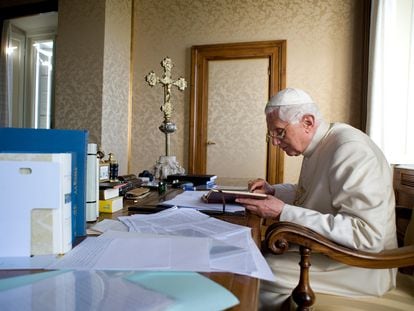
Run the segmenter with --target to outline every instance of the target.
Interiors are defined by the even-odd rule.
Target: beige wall
[[[126,174],[128,169],[129,126],[129,113],[131,52],[131,14],[132,0],[59,0],[59,16],[56,58],[56,83],[55,110],[56,128],[82,129],[89,129],[90,141],[98,143],[106,154],[113,152],[119,162],[119,174]]]
[[[163,73],[159,62],[167,55],[174,61],[173,77],[183,76],[190,82],[190,49],[193,45],[282,39],[287,40],[287,86],[304,88],[315,98],[328,121],[343,121],[359,127],[361,120],[362,22],[362,7],[365,0],[195,0],[59,0],[59,21],[56,62],[56,107],[55,124],[57,128],[88,129],[93,140],[101,144],[106,153],[113,151],[120,161],[120,173],[138,173],[153,166],[160,155],[164,154],[164,138],[158,128],[162,121],[162,114],[159,109],[163,96],[160,87],[149,87],[143,78],[153,69],[158,75]],[[185,92],[173,91],[172,98],[175,110],[173,118],[179,128],[172,136],[172,151],[182,166],[187,167],[188,153],[189,87]],[[301,159],[285,157],[285,181],[292,182],[297,180]],[[128,124],[131,120],[132,130],[130,137]],[[133,54],[129,54],[132,36]],[[131,29],[131,16],[135,22]]]
[[[131,54],[131,16],[132,0],[106,0],[105,25],[104,60],[103,83],[102,114],[101,125],[102,123],[101,142],[102,148],[106,154],[113,152],[119,163],[119,174],[124,174],[128,173],[129,132],[130,112],[130,88]]]
[[[145,169],[151,169],[160,155],[164,155],[164,136],[158,129],[163,117],[160,109],[163,99],[163,92],[160,86],[150,87],[145,81],[145,76],[152,70],[161,75],[160,61],[168,55],[173,61],[173,79],[183,76],[190,82],[191,59],[190,54],[191,46],[205,44],[287,39],[287,86],[303,88],[309,92],[320,105],[322,111],[328,121],[343,121],[359,127],[361,101],[362,25],[361,18],[363,1],[357,0],[242,0],[227,1],[217,0],[59,0],[59,23],[57,47],[56,108],[56,128],[85,128],[89,130],[92,138],[101,144],[106,153],[113,152],[120,161],[120,173],[138,173]],[[184,93],[173,89],[172,100],[175,111],[172,117],[179,130],[171,136],[171,151],[183,167],[187,168],[188,157],[189,87]],[[295,158],[285,157],[285,181],[293,182],[297,179],[301,161],[300,157]],[[131,84],[132,90],[131,114],[128,99]],[[132,33],[133,55],[129,54]],[[131,13],[135,22],[131,30]],[[131,119],[131,136],[127,125]]]
[[[77,0],[73,1],[67,0],[60,0],[59,4],[58,21],[58,33],[56,47],[56,69],[55,92],[55,127],[59,128],[80,129],[88,128],[91,137],[98,137],[101,131],[102,104],[103,54],[105,13],[105,4],[103,0],[97,2]]]
[[[303,88],[309,92],[319,104],[323,113],[328,121],[348,122],[358,127],[360,123],[361,43],[361,19],[362,1],[358,0],[236,0],[232,1],[212,0],[135,0],[133,39],[134,47],[132,126],[132,155],[130,165],[130,173],[136,173],[152,167],[160,155],[164,154],[164,138],[158,127],[162,121],[162,114],[159,109],[163,96],[162,89],[156,86],[152,88],[146,83],[144,78],[149,71],[154,70],[158,75],[163,73],[159,62],[166,56],[171,57],[174,63],[173,77],[183,76],[190,82],[190,68],[191,64],[190,49],[192,45],[283,39],[287,40],[287,86]],[[183,167],[187,167],[188,157],[189,87],[184,93],[174,90],[172,100],[175,109],[173,120],[179,129],[171,136],[172,152]],[[295,158],[285,157],[285,181],[293,182],[297,179],[301,161],[301,157]]]

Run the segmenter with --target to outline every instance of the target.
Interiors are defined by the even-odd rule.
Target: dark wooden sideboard
[[[399,165],[394,167],[393,184],[394,189],[395,193],[397,210],[397,237],[400,245],[404,244],[403,243],[405,234],[407,226],[411,218],[411,215],[414,209],[414,166],[409,166]]]

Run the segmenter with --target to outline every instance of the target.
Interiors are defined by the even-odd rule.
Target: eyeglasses
[[[267,138],[271,139],[275,139],[275,138],[279,140],[283,140],[285,138],[286,134],[286,128],[291,124],[289,123],[283,128],[276,128],[276,130],[274,131],[268,131],[268,133],[266,135]]]

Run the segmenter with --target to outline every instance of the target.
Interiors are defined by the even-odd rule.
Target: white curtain
[[[10,126],[11,122],[10,118],[11,102],[11,85],[9,81],[11,76],[11,72],[10,63],[7,56],[7,49],[9,46],[9,44],[11,29],[10,23],[7,21],[3,23],[2,40],[0,43],[0,107],[0,127],[6,127]]]
[[[367,132],[383,151],[391,164],[414,164],[414,5],[413,0],[372,0],[370,44],[369,78],[368,87]]]

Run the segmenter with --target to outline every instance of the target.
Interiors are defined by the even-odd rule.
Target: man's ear
[[[302,117],[302,122],[304,126],[305,129],[312,129],[315,125],[315,119],[313,115],[307,114]]]

